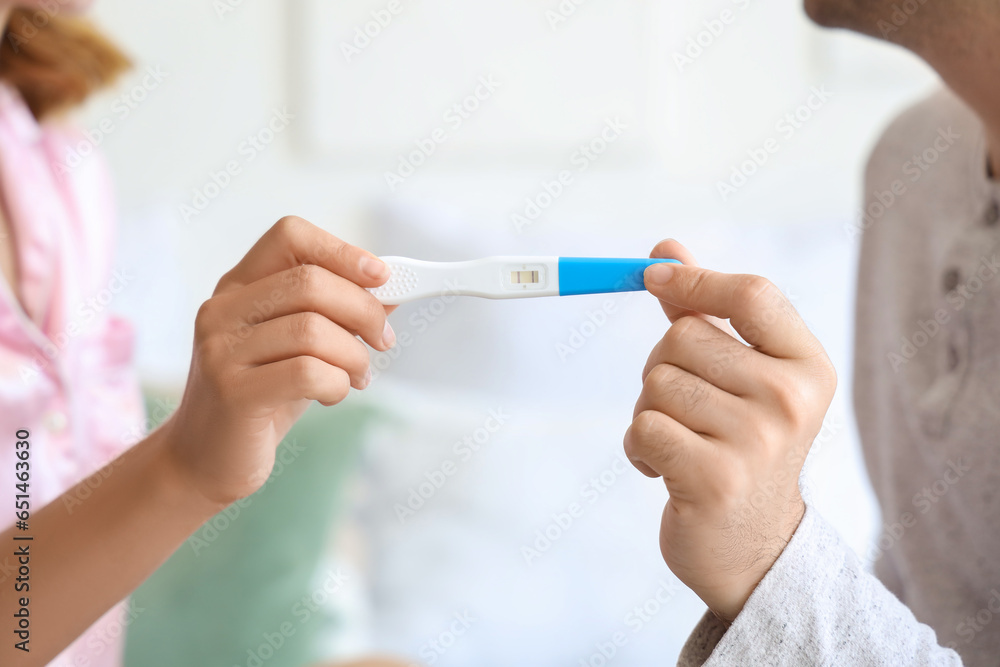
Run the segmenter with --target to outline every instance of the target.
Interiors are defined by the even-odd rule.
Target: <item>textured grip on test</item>
[[[560,257],[558,262],[559,290],[560,296],[637,291],[644,290],[644,272],[647,267],[656,263],[680,263],[676,260],[668,259],[632,259]]]
[[[376,288],[367,288],[373,295],[385,303],[389,303],[387,299],[401,299],[418,287],[419,283],[419,276],[411,267],[397,262],[387,261],[387,265],[390,270],[390,277],[385,284]]]

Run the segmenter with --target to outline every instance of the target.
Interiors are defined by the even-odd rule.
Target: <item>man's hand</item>
[[[288,216],[274,225],[233,269],[222,277],[212,297],[201,306],[195,325],[195,339],[191,370],[181,406],[165,425],[171,463],[187,486],[211,502],[226,505],[255,491],[267,478],[273,466],[275,448],[312,399],[328,406],[344,400],[351,388],[364,389],[370,380],[368,345],[383,351],[393,346],[395,337],[386,320],[387,311],[365,288],[382,285],[389,277],[389,268],[372,254],[346,243],[302,219]]]
[[[698,268],[687,250],[674,241],[661,242],[651,256],[679,259],[685,265],[659,264],[646,269],[645,287],[658,298],[673,325],[653,350],[643,372],[643,388],[635,408],[633,422],[624,439],[625,452],[636,467],[647,476],[663,478],[669,493],[661,524],[661,552],[670,569],[723,620],[732,621],[790,540],[805,512],[797,480],[810,445],[819,432],[836,387],[836,374],[828,357],[790,303],[772,283],[758,276],[724,274]],[[730,333],[726,319],[749,346]]]

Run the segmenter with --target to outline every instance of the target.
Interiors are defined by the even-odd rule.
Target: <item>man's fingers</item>
[[[700,268],[673,264],[657,264],[646,269],[645,280],[647,289],[661,300],[681,308],[728,319],[737,332],[751,345],[770,356],[782,358],[809,358],[822,351],[822,347],[809,331],[792,305],[771,282],[759,276],[736,274],[724,274]]]
[[[673,324],[653,349],[643,370],[642,378],[645,383],[649,371],[661,364],[671,364],[705,380],[727,393],[737,396],[750,395],[757,387],[756,368],[764,357],[728,333],[702,319],[694,317],[683,317]]]
[[[674,239],[666,239],[657,243],[650,254],[650,258],[669,259],[676,259],[685,265],[698,266],[694,256],[684,245]]]
[[[648,410],[636,415],[624,437],[624,452],[635,467],[648,476],[653,477],[662,476],[669,484],[672,480],[689,479],[698,474],[690,469],[697,457],[697,450],[705,444],[700,437],[672,418],[656,411]]]
[[[657,259],[675,259],[688,266],[698,266],[693,254],[684,246],[674,239],[667,239],[658,243],[650,253],[650,258]],[[661,307],[671,322],[674,322],[682,316],[696,314],[667,302],[661,301]]]
[[[658,258],[675,259],[687,266],[699,266],[694,256],[685,246],[673,239],[668,239],[658,243],[650,254],[650,258]],[[714,324],[724,331],[730,331],[729,327],[723,320],[701,313],[689,310],[661,300],[660,303],[662,308],[670,321],[675,322],[679,319],[689,315],[698,317]]]
[[[313,312],[301,312],[269,320],[252,327],[247,338],[236,343],[232,351],[236,362],[243,366],[258,366],[300,356],[312,356],[347,371],[351,379],[351,385],[357,389],[365,389],[370,378],[368,374],[370,359],[368,351],[364,344],[353,335],[323,316]]]
[[[679,367],[669,364],[659,364],[652,369],[646,377],[643,388],[634,410],[634,417],[648,410],[662,413],[672,418],[694,433],[708,435],[721,439],[739,434],[741,422],[745,417],[741,400]]]
[[[241,261],[221,279],[216,293],[248,284],[270,275],[292,267],[308,264],[320,266],[362,287],[375,287],[384,283],[389,277],[389,269],[384,263],[371,253],[341,240],[322,229],[297,216],[288,216],[281,219],[262,236]]]
[[[302,265],[271,274],[236,291],[231,291],[216,297],[225,303],[221,309],[230,320],[226,324],[237,338],[245,337],[249,332],[249,328],[267,320],[302,312],[317,312],[350,332],[359,335],[375,349],[385,350],[392,346],[393,335],[387,326],[385,309],[372,294],[347,279],[316,265]]]

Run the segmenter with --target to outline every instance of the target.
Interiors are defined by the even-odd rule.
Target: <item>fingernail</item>
[[[368,387],[372,379],[372,372],[370,368],[369,368],[366,373],[362,381],[361,386],[362,390]]]
[[[672,278],[674,271],[673,263],[663,263],[657,263],[650,266],[646,269],[645,275],[645,279],[647,283],[655,285],[665,285]]]
[[[388,270],[384,262],[372,257],[364,257],[361,261],[361,272],[371,279],[378,279],[383,277]]]
[[[396,341],[396,337],[394,332],[388,321],[386,321],[383,332],[383,342],[386,348],[392,348]]]

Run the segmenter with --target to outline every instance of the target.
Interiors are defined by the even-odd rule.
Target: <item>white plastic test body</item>
[[[555,296],[559,294],[558,270],[558,257],[532,257],[500,256],[460,262],[432,262],[401,257],[390,256],[380,258],[390,267],[391,277],[383,286],[369,290],[385,305],[396,305],[420,299],[445,295],[474,296],[493,299],[520,298],[531,296]]]
[[[389,266],[392,275],[384,285],[369,290],[383,305],[396,305],[425,298],[447,295],[471,296],[495,299],[521,298],[634,291],[644,289],[643,273],[650,264],[677,260],[514,256],[498,256],[459,262],[432,262],[394,256],[380,258]]]

